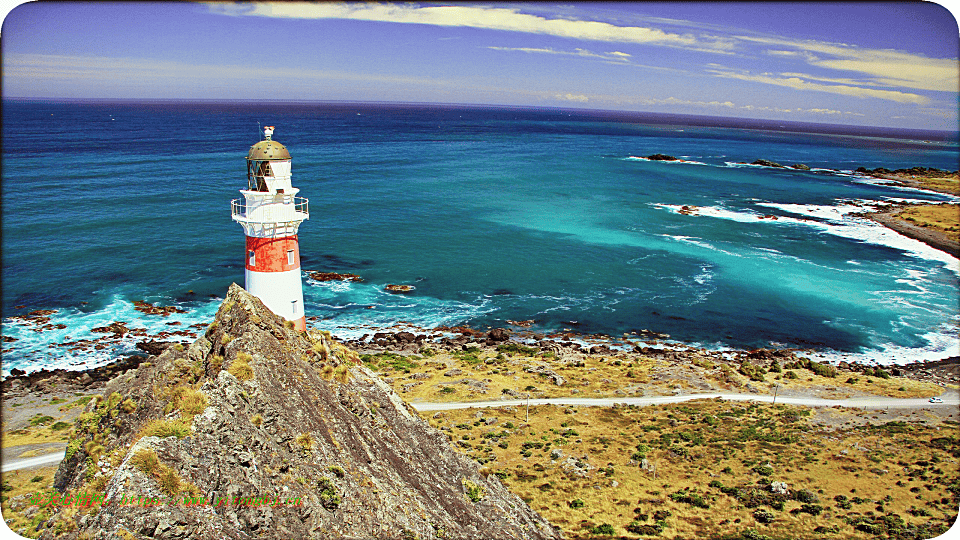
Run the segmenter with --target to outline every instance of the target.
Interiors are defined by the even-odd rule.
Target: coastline
[[[909,238],[920,241],[933,248],[944,252],[960,260],[960,243],[950,238],[939,231],[912,224],[895,216],[906,207],[899,205],[891,209],[884,209],[862,215],[885,226]],[[919,205],[923,206],[935,206],[933,205]]]
[[[909,208],[928,208],[940,206],[933,204],[899,204],[880,209],[875,212],[861,214],[909,238],[920,241],[933,248],[944,252],[960,260],[960,241],[950,237],[941,231],[911,223],[899,217],[898,214]],[[875,169],[871,171],[861,168],[856,171],[858,172],[905,187],[926,190],[960,197],[960,171],[951,173],[941,174],[945,171],[925,171],[920,168],[905,170],[889,171],[885,169]]]

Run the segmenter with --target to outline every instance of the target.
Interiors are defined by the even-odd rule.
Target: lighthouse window
[[[287,251],[287,255],[288,265],[294,265],[295,259],[294,249],[293,251],[292,249]]]
[[[256,258],[255,251],[251,250],[248,254],[249,261],[249,265],[252,266],[256,266]]]
[[[292,303],[292,313],[295,314],[297,313],[298,306],[298,302],[297,300],[293,300]]]

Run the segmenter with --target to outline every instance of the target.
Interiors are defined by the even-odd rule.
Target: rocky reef
[[[298,332],[238,286],[234,284],[205,334],[188,347],[173,346],[108,383],[101,398],[92,401],[77,421],[77,431],[58,470],[53,487],[78,503],[57,506],[37,528],[41,538],[192,538],[196,539],[289,538],[454,538],[459,539],[560,538],[560,532],[506,489],[497,477],[454,450],[447,435],[424,422],[385,383],[358,362],[357,354],[320,331]]]

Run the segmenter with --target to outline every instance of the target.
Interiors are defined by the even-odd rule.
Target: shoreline
[[[106,380],[99,371],[121,361],[137,363],[177,343],[187,343],[196,338],[207,324],[201,323],[184,326],[175,320],[164,324],[177,326],[152,335],[140,328],[128,328],[121,321],[91,330],[102,335],[89,339],[81,339],[58,344],[70,347],[70,351],[90,352],[118,344],[121,340],[134,338],[136,348],[143,352],[123,352],[92,368],[76,363],[63,367],[34,369],[23,378],[26,384],[57,374],[62,380],[69,381],[88,373],[100,380]],[[939,231],[914,224],[895,216],[900,212],[912,208],[936,207],[945,204],[895,203],[881,205],[875,210],[849,214],[876,222],[893,231],[960,260],[960,243]],[[643,343],[670,351],[699,348],[703,346],[694,342],[670,341],[668,335],[645,331],[624,333],[622,338],[600,334],[589,334],[566,329],[547,333],[546,340],[558,343],[573,339],[586,344],[629,348]],[[904,187],[960,196],[960,190],[954,185],[960,173],[919,168],[891,171],[884,169],[867,170],[861,167],[854,172]],[[39,309],[24,315],[14,315],[4,320],[28,324],[37,332],[62,328],[64,324],[53,324],[49,317],[57,309]],[[427,328],[414,327],[401,322],[388,327],[370,328],[368,335],[411,331],[439,336],[447,327]],[[133,301],[134,309],[143,314],[165,318],[172,313],[185,313],[176,306],[155,306],[144,301]],[[320,281],[343,279],[363,281],[353,274],[340,274],[306,271]],[[787,349],[823,359],[825,351],[794,346]],[[887,368],[929,364],[937,360],[917,359],[905,364],[880,364]],[[543,335],[517,328],[517,335],[536,342],[543,339]],[[24,376],[24,370],[13,368],[3,381],[18,379],[17,375]],[[745,350],[742,346],[718,349],[734,355]],[[842,352],[826,361],[836,364],[843,363]],[[758,160],[762,166],[784,167],[764,160]],[[339,336],[347,343],[359,341],[354,337]],[[311,274],[330,276],[320,279]],[[4,337],[4,344],[15,339]],[[952,356],[938,360],[950,360],[958,357]],[[512,321],[505,321],[509,328]]]
[[[908,208],[922,208],[940,206],[936,204],[896,204],[873,212],[864,213],[860,215],[877,222],[896,232],[960,259],[960,242],[935,229],[913,224],[896,216]],[[860,168],[857,172],[904,187],[925,190],[953,196],[960,196],[960,186],[947,184],[955,184],[956,177],[960,176],[960,172],[940,174],[944,171],[931,172],[918,169],[890,171],[883,169],[876,169],[872,171]]]
[[[910,223],[895,216],[906,208],[912,206],[918,207],[937,206],[935,205],[898,205],[891,209],[884,209],[862,214],[865,217],[883,225],[892,230],[907,237],[921,242],[931,247],[954,257],[960,259],[960,243],[935,230]]]

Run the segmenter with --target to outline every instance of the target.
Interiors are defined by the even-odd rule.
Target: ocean
[[[958,260],[855,215],[886,201],[958,202],[958,197],[892,186],[854,173],[855,168],[927,166],[956,171],[960,152],[956,134],[600,111],[395,104],[178,102],[58,102],[3,100],[2,237],[2,371],[92,367],[136,351],[135,343],[154,337],[189,342],[210,322],[231,281],[243,284],[244,234],[230,216],[230,202],[246,184],[245,152],[262,137],[258,126],[276,125],[275,137],[293,156],[293,182],[310,201],[310,217],[299,233],[308,324],[348,339],[395,326],[511,327],[507,321],[533,321],[530,332],[630,335],[633,343],[652,332],[669,335],[667,342],[715,348],[801,347],[821,359],[899,364],[958,355]],[[357,273],[364,282],[316,282],[305,271]],[[747,165],[758,158],[812,167],[807,171]],[[136,310],[138,301],[178,308],[166,317]],[[384,291],[386,284],[413,284],[414,292],[402,296]],[[683,163],[644,160],[654,152],[680,157]],[[122,321],[129,332],[114,336],[101,328]]]

